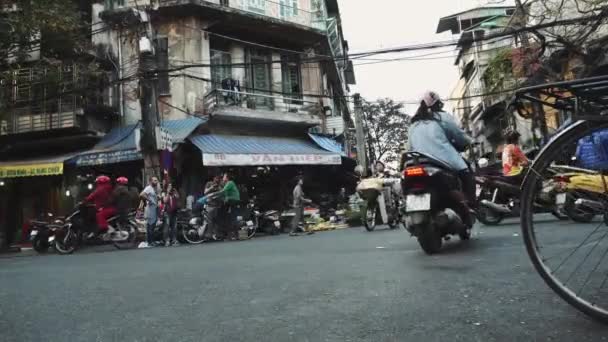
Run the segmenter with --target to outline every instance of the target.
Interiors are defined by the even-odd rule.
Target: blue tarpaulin
[[[101,141],[94,146],[91,150],[81,154],[69,160],[68,162],[77,166],[88,166],[110,164],[140,160],[143,158],[141,152],[137,150],[136,139],[136,131],[141,128],[141,123],[124,126],[113,129],[103,137]],[[193,117],[188,119],[163,121],[160,126],[170,131],[174,144],[182,143],[204,120]]]

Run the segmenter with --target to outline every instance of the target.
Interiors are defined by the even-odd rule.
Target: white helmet
[[[424,102],[429,109],[431,107],[441,100],[439,96],[436,92],[432,91],[426,91],[422,97],[420,102]]]

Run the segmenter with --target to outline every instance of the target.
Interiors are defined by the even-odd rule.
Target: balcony
[[[23,68],[8,72],[0,73],[0,135],[4,136],[31,133],[39,135],[46,135],[50,131],[72,133],[88,131],[102,132],[109,126],[111,117],[115,114],[112,104],[111,88],[108,88],[99,76],[102,72],[94,76],[74,63],[58,67],[44,68]]]
[[[197,7],[200,9],[204,7],[206,13],[210,10],[215,10],[224,14],[242,13],[258,17],[263,17],[276,21],[289,23],[322,31],[326,31],[326,12],[324,0],[158,0],[158,2],[147,0],[105,0],[105,6],[106,10],[112,12],[125,12],[124,9],[151,6],[158,4],[158,9],[163,9],[182,7]],[[190,16],[195,13],[189,12]]]
[[[321,1],[301,0],[212,0],[210,1],[198,1],[201,2],[208,2],[216,4],[241,11],[276,19],[324,31],[326,30],[325,18],[323,6]],[[162,0],[161,2],[170,2],[173,0]],[[318,8],[312,9],[313,5]]]
[[[77,128],[83,128],[86,124],[83,116],[78,114],[82,114],[82,108],[76,105],[76,96],[64,97],[55,101],[51,106],[50,102],[47,109],[46,103],[38,106],[30,106],[12,109],[6,119],[0,121],[0,135],[6,135],[55,130]]]
[[[204,97],[203,102],[204,114],[220,119],[243,122],[243,121],[300,125],[310,127],[319,126],[322,122],[320,116],[320,106],[317,102],[307,101],[294,97],[284,97],[255,93],[241,92],[222,90],[213,90]]]

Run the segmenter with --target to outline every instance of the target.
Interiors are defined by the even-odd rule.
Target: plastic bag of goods
[[[364,179],[358,184],[356,189],[358,193],[363,199],[368,200],[372,199],[378,196],[383,189],[384,185],[383,179],[379,178],[368,178]]]

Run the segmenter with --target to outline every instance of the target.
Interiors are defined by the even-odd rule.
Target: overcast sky
[[[449,31],[442,34],[435,34],[439,18],[488,3],[488,0],[376,0],[372,1],[354,0],[339,0],[344,34],[349,43],[351,53],[398,46],[456,39]],[[435,50],[427,50],[411,52],[404,54],[382,55],[371,57],[387,59],[408,56],[427,59],[425,60],[412,60],[355,66],[357,85],[351,88],[352,93],[359,92],[365,99],[372,100],[387,97],[402,101],[418,99],[423,92],[430,89],[437,91],[443,97],[448,97],[458,78],[457,68],[454,64],[455,54],[452,48],[443,48]],[[360,60],[353,63],[358,64],[374,62],[370,60]],[[409,112],[413,111],[415,106],[411,105],[405,109]],[[508,5],[512,2],[507,0]]]

